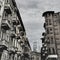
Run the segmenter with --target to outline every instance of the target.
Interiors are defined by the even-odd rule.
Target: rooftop
[[[54,14],[54,11],[47,11],[43,13],[42,16],[44,16],[48,13]]]

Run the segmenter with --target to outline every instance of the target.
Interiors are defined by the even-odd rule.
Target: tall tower
[[[36,53],[37,49],[37,42],[35,42],[37,41],[33,42],[33,51],[35,51]]]

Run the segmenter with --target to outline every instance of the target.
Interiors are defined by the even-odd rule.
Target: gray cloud
[[[36,41],[37,41],[38,44],[38,49],[40,49],[39,47],[41,47],[41,42],[40,38],[43,37],[41,35],[44,30],[43,26],[44,20],[43,16],[42,18],[42,13],[48,10],[53,10],[57,12],[60,11],[60,0],[16,0],[18,7],[20,11],[23,22],[27,33],[28,39],[29,37],[29,42],[30,42],[32,49],[33,47],[33,42]],[[39,51],[40,51],[41,50],[39,50]]]
[[[38,4],[39,2],[35,0],[36,1],[32,0],[22,0],[24,1],[19,3],[19,1],[16,2],[18,3],[20,8],[27,9],[31,9],[38,8]]]

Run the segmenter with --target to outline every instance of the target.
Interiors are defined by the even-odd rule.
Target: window
[[[55,39],[58,40],[60,39],[56,37]]]
[[[50,31],[52,31],[52,28],[50,28]]]
[[[57,26],[58,25],[57,21],[54,21],[54,26]]]
[[[4,30],[2,30],[2,39],[7,40],[7,38],[6,31]]]
[[[51,44],[53,44],[53,37],[51,37]]]
[[[57,15],[55,13],[54,17],[57,18]]]
[[[58,49],[58,53],[60,53],[60,49]]]
[[[55,54],[55,52],[54,48],[50,48],[51,52],[51,54]]]
[[[5,11],[5,17],[8,17],[8,15]]]
[[[51,54],[51,52],[50,47],[48,51],[49,51],[49,54]]]
[[[47,34],[49,34],[49,29],[47,29]]]
[[[53,28],[51,26],[49,29],[49,33],[52,34],[53,32]]]
[[[48,25],[48,19],[46,19],[46,25]]]
[[[27,46],[26,48],[25,46],[24,52],[27,52],[28,50]]]
[[[57,44],[60,44],[60,40],[56,40]]]
[[[51,14],[47,14],[47,17],[51,16],[49,15]]]
[[[59,33],[59,31],[57,30],[55,30],[55,35],[58,35]]]
[[[46,21],[47,25],[51,25],[52,24],[51,19],[46,19]]]
[[[49,19],[49,25],[53,24],[51,23],[51,19]]]
[[[57,44],[57,49],[60,49],[60,43],[58,46]]]

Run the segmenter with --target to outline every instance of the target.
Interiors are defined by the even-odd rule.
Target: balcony
[[[24,36],[24,32],[22,30],[20,33],[20,36]]]
[[[11,27],[8,20],[2,20],[2,22],[1,27],[6,30],[9,30]]]
[[[20,39],[20,35],[18,35],[17,34],[16,39]]]
[[[15,34],[11,33],[10,37],[11,36],[13,38],[15,38]]]
[[[43,27],[46,29],[46,24],[45,22]]]
[[[43,31],[42,36],[46,36],[46,33],[44,32]]]
[[[15,20],[17,19],[15,18],[14,17],[12,21],[13,25],[19,25],[20,24],[19,20]]]
[[[18,20],[16,20],[16,25],[19,25],[20,23],[20,21]]]
[[[42,46],[47,47],[47,44],[45,44]]]
[[[17,54],[20,55],[21,55],[21,51],[17,51]]]
[[[15,47],[14,46],[10,46],[8,49],[9,53],[12,54],[10,53],[15,53]]]
[[[45,42],[45,38],[41,38],[43,44]]]
[[[42,50],[43,51],[47,50],[43,47]]]
[[[14,20],[12,20],[13,25],[16,25],[16,19]]]
[[[42,55],[45,56],[45,53]]]
[[[11,35],[9,35],[13,38],[15,38],[16,37],[15,32],[16,31],[11,31]]]
[[[0,49],[7,49],[9,42],[7,40],[3,39],[0,41]]]
[[[46,51],[43,53],[48,54],[48,51]]]
[[[50,41],[46,39],[45,42],[46,43],[48,43],[49,45]]]
[[[11,4],[7,3],[5,5],[5,11],[9,14],[13,13],[12,12],[11,9],[12,11],[11,6]]]
[[[23,41],[21,44],[20,42],[21,47],[25,47],[25,45]]]
[[[19,31],[23,31],[23,29],[21,25],[18,25],[18,27]]]
[[[41,53],[45,53],[45,55],[48,51],[49,50],[44,47],[41,48]]]

